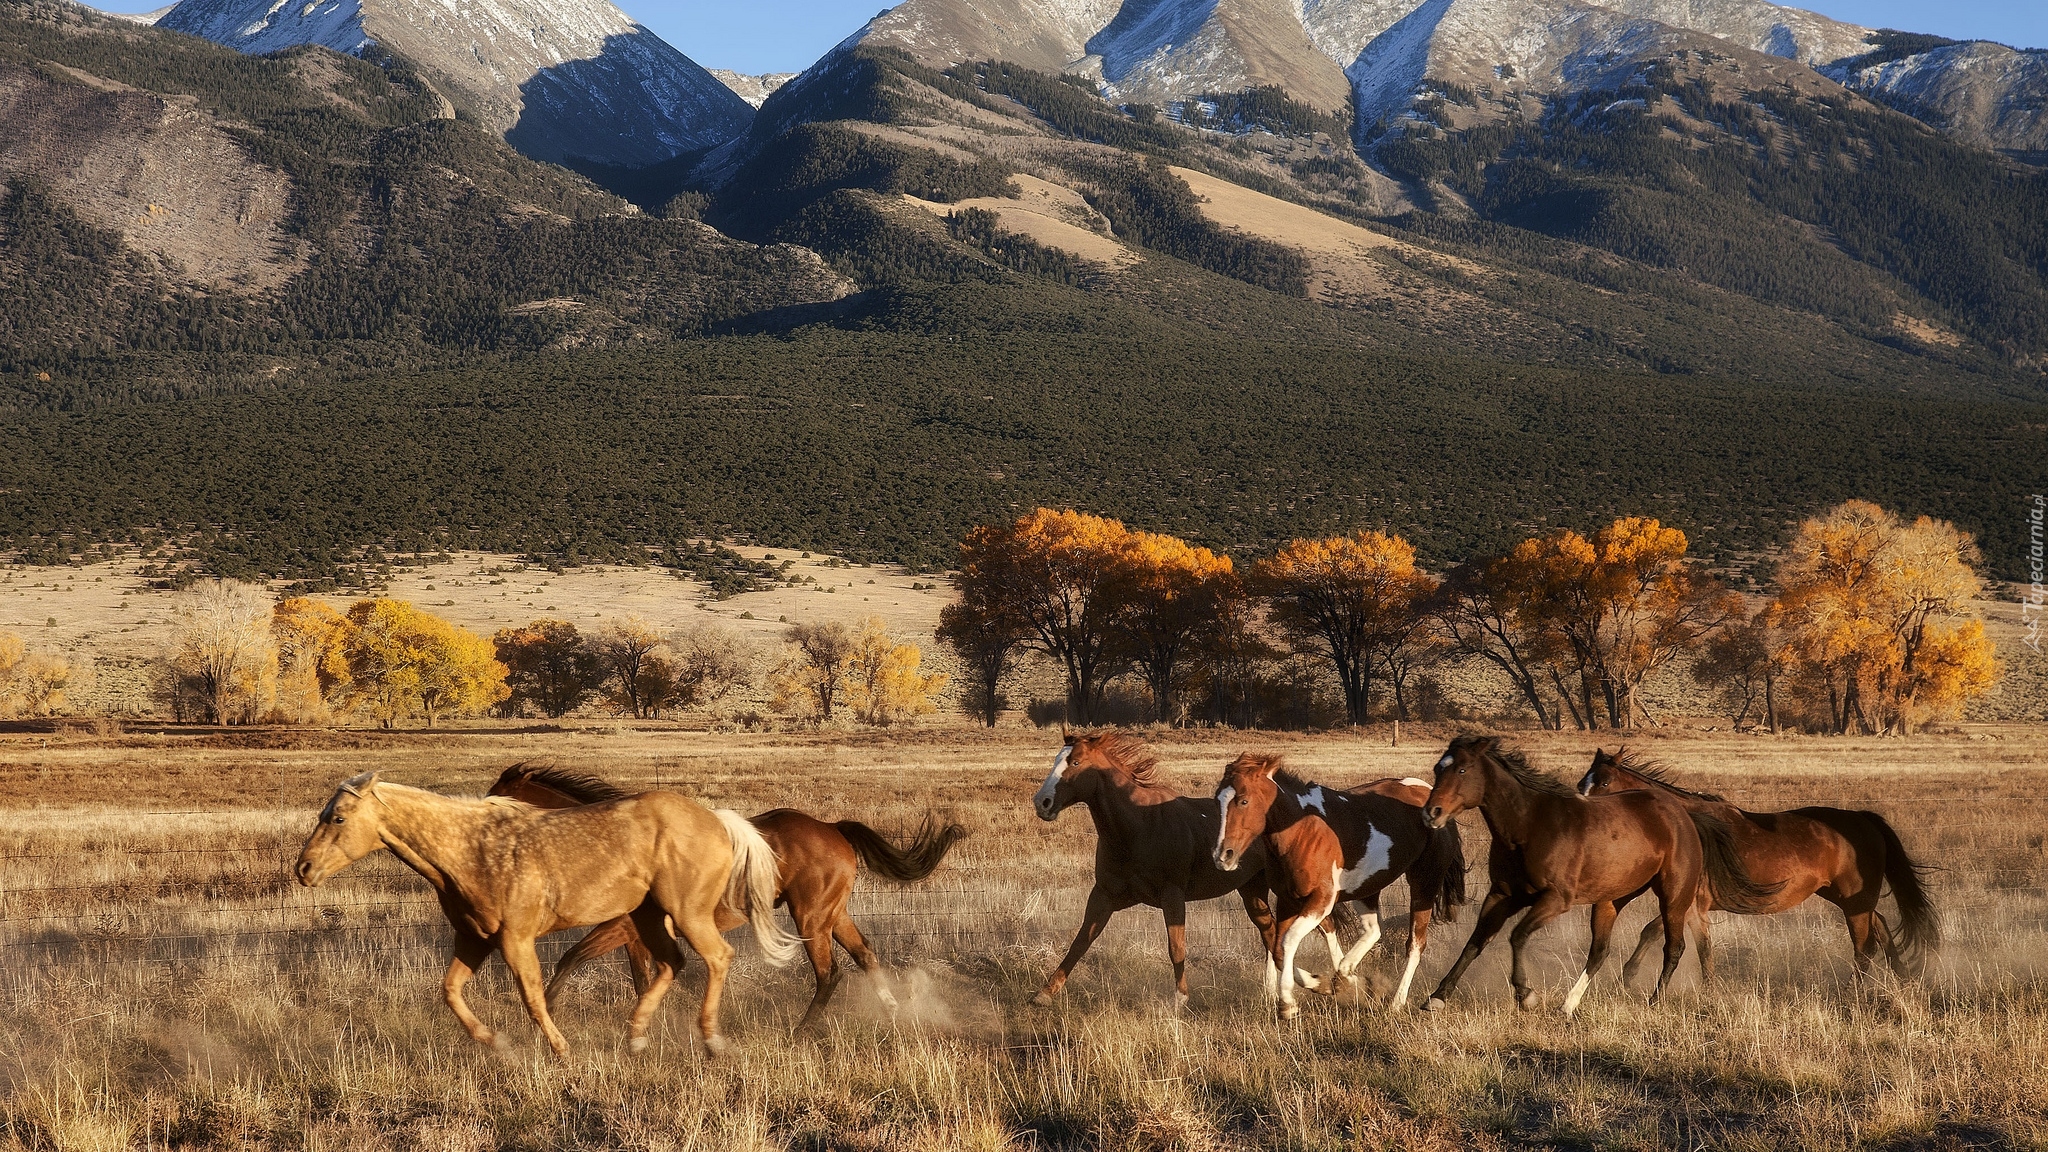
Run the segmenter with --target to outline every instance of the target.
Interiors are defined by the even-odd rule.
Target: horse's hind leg
[[[1663,931],[1662,919],[1654,918],[1641,929],[1637,944],[1629,957],[1624,963],[1622,977],[1624,986],[1632,982],[1652,945],[1660,939]]]
[[[488,957],[493,945],[486,939],[458,930],[448,970],[444,977],[444,1000],[474,1040],[487,1045],[502,1046],[495,1032],[481,1021],[469,1008],[464,997],[464,988]]]
[[[833,951],[834,937],[832,933],[808,927],[800,927],[806,950],[814,970],[815,982],[814,997],[797,1026],[797,1033],[808,1033],[819,1027],[819,1021],[841,978],[841,974],[837,969]]]
[[[707,981],[699,1013],[699,1034],[708,1054],[714,1056],[724,1053],[729,1045],[720,1032],[718,1015],[723,986],[735,949],[720,934],[711,908],[687,911],[678,916],[676,909],[670,909],[670,916],[685,939],[706,963]],[[666,981],[658,981],[661,991],[666,991]],[[659,1000],[658,994],[651,999]]]
[[[568,1051],[566,1040],[553,1023],[548,1008],[542,971],[534,946],[534,939],[529,935],[514,936],[508,933],[501,935],[501,950],[519,988],[529,1013],[557,1056],[566,1058]]]
[[[655,1013],[681,967],[682,957],[668,931],[666,913],[656,904],[647,902],[633,912],[628,921],[647,959],[648,971],[629,1022],[629,1048],[637,1053],[649,1045],[646,1032]]]
[[[1404,971],[1399,983],[1388,1004],[1389,1009],[1405,1011],[1412,982],[1425,947],[1433,917],[1433,906],[1411,909],[1410,935]]]
[[[1511,982],[1518,1006],[1525,1010],[1532,1010],[1537,1006],[1538,997],[1529,979],[1525,952],[1527,943],[1533,933],[1570,908],[1570,898],[1554,890],[1545,890],[1537,898],[1530,909],[1517,924],[1510,937],[1512,953]]]
[[[636,993],[644,993],[649,977],[651,961],[648,950],[630,916],[622,916],[606,922],[594,929],[562,955],[547,986],[547,997],[552,1011],[569,977],[582,966],[623,946],[627,949]]]
[[[1585,967],[1565,999],[1562,1010],[1566,1017],[1572,1016],[1576,1011],[1587,989],[1604,962],[1610,938],[1619,914],[1619,907],[1612,900],[1593,903],[1591,910],[1591,943]]]
[[[858,966],[873,982],[876,994],[892,1015],[898,1010],[898,1002],[889,985],[888,972],[868,946],[858,925],[843,910],[837,924],[833,929],[833,936],[846,950]]]
[[[1167,934],[1169,959],[1174,972],[1175,988],[1173,999],[1173,1012],[1177,1015],[1184,1011],[1189,999],[1186,970],[1185,902],[1183,893],[1177,889],[1169,889],[1162,892],[1160,904]]]
[[[1662,967],[1658,981],[1648,1002],[1654,1006],[1660,1002],[1687,948],[1685,930],[1687,921],[1697,914],[1704,924],[1704,916],[1697,908],[1693,887],[1688,885],[1686,890],[1674,896],[1668,888],[1659,891],[1661,919],[1664,931],[1664,953]]]

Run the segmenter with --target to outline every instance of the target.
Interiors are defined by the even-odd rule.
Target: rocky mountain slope
[[[714,68],[709,70],[710,74],[756,109],[775,91],[798,74],[793,72],[752,75],[736,72],[731,70]]]
[[[355,56],[381,49],[404,57],[458,108],[529,156],[557,162],[573,158],[602,164],[642,166],[724,142],[745,129],[753,110],[744,100],[692,61],[605,0],[318,0],[300,5],[259,0],[183,0],[157,23],[165,28],[192,34],[256,55],[299,45],[316,45]]]
[[[1829,70],[1829,74],[1854,89],[1908,113],[1952,135],[1991,148],[2035,156],[2048,154],[2048,50],[2019,50],[1987,41],[1940,44],[1901,56],[1886,51]]]

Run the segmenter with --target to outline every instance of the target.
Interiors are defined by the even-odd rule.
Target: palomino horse
[[[1658,1003],[1684,951],[1683,925],[1698,896],[1703,874],[1714,889],[1716,906],[1746,910],[1762,907],[1770,894],[1743,873],[1726,827],[1710,815],[1690,812],[1670,798],[1644,791],[1588,799],[1528,766],[1519,754],[1502,749],[1497,738],[1462,736],[1454,740],[1439,761],[1426,812],[1432,827],[1443,828],[1462,810],[1479,807],[1493,838],[1489,856],[1490,887],[1472,936],[1428,1004],[1433,1010],[1445,1001],[1491,938],[1516,911],[1529,909],[1512,933],[1512,983],[1520,1008],[1533,1009],[1539,1001],[1528,979],[1525,945],[1535,931],[1576,905],[1591,904],[1592,941],[1586,965],[1562,1006],[1571,1015],[1603,962],[1619,910],[1645,890],[1657,893],[1666,930],[1663,968],[1650,1003]]]
[[[775,853],[778,865],[776,902],[788,907],[813,964],[817,988],[797,1031],[816,1028],[841,979],[832,945],[836,939],[871,978],[881,999],[893,1010],[895,999],[883,981],[881,967],[846,908],[860,864],[899,886],[915,883],[929,876],[966,831],[955,823],[938,827],[928,815],[909,846],[899,849],[874,829],[853,820],[825,823],[797,810],[784,808],[760,813],[750,821]],[[542,808],[563,808],[622,799],[629,794],[612,784],[584,774],[524,763],[505,769],[488,794],[521,800]],[[551,1005],[573,970],[622,946],[628,950],[636,987],[644,988],[650,959],[630,916],[620,916],[596,928],[561,957],[546,992]],[[720,908],[720,930],[729,930],[741,921],[730,909]]]
[[[1274,955],[1275,930],[1267,895],[1266,857],[1263,848],[1255,844],[1235,871],[1222,871],[1210,859],[1218,831],[1215,805],[1209,800],[1183,796],[1157,778],[1155,759],[1138,738],[1118,733],[1068,734],[1032,804],[1039,818],[1050,823],[1075,802],[1087,805],[1097,832],[1095,878],[1081,925],[1067,954],[1033,1002],[1048,1006],[1115,912],[1143,903],[1163,910],[1175,980],[1174,1008],[1177,1012],[1187,1004],[1185,912],[1187,902],[1241,892],[1246,911]]]
[[[708,978],[698,1020],[705,1051],[716,1056],[728,1046],[719,1031],[718,1005],[733,950],[717,929],[717,911],[722,903],[743,910],[766,957],[778,964],[793,958],[800,942],[780,928],[773,915],[775,860],[758,831],[733,812],[711,810],[675,792],[653,792],[605,804],[550,812],[511,800],[455,798],[384,782],[371,771],[342,783],[321,812],[295,870],[300,884],[314,888],[357,859],[386,847],[433,886],[457,938],[444,985],[445,1001],[474,1039],[492,1045],[499,1037],[469,1010],[463,988],[494,948],[500,950],[520,989],[527,1009],[557,1056],[567,1056],[567,1044],[550,1017],[534,942],[542,934],[630,915],[650,953],[652,974],[630,1019],[632,1050],[646,1048],[646,1030],[682,959],[662,920],[668,917],[707,964]]]
[[[1780,813],[1748,813],[1712,794],[1688,791],[1671,782],[1658,766],[1623,751],[1613,754],[1600,750],[1577,787],[1581,795],[1592,796],[1647,790],[1668,793],[1689,809],[1713,814],[1727,825],[1745,870],[1759,882],[1783,885],[1757,914],[1784,913],[1816,894],[1840,908],[1848,927],[1856,972],[1866,975],[1879,948],[1884,948],[1894,972],[1903,977],[1917,973],[1922,957],[1939,947],[1939,925],[1916,865],[1889,824],[1874,812],[1810,806]],[[1703,973],[1710,974],[1711,942],[1704,913],[1716,905],[1709,892],[1693,922]],[[1647,925],[1624,969],[1624,981],[1634,974],[1644,953],[1664,930],[1661,920]],[[1889,881],[1901,915],[1897,940],[1877,907],[1884,882]]]
[[[1325,789],[1286,770],[1278,756],[1243,753],[1227,766],[1216,793],[1220,825],[1212,859],[1224,872],[1235,869],[1255,839],[1265,843],[1278,923],[1279,1016],[1288,1020],[1300,1015],[1294,994],[1296,949],[1308,932],[1315,930],[1342,900],[1364,903],[1364,935],[1339,959],[1334,936],[1330,937],[1335,971],[1330,985],[1347,978],[1379,939],[1380,893],[1401,875],[1409,879],[1410,935],[1406,967],[1389,1007],[1403,1008],[1427,938],[1433,912],[1449,920],[1465,899],[1465,865],[1460,834],[1454,826],[1431,831],[1421,813],[1427,790],[1419,781],[1379,781],[1354,791]]]

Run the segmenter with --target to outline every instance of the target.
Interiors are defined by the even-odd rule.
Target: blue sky
[[[887,5],[881,0],[615,0],[624,10],[703,65],[751,73],[801,70]],[[1800,5],[1841,20],[1877,27],[1894,27],[1955,37],[1993,39],[2021,47],[2048,47],[2048,3],[2043,0],[1946,0],[1936,5],[1924,0],[1808,0]],[[145,11],[160,6],[165,0],[98,0],[98,6],[119,11]]]

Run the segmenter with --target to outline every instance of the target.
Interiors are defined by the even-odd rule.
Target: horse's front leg
[[[1295,957],[1301,941],[1311,932],[1317,929],[1335,904],[1334,893],[1317,892],[1311,894],[1301,912],[1284,925],[1281,954],[1278,960],[1280,999],[1278,1014],[1283,1021],[1299,1017],[1300,1009],[1295,996]]]
[[[546,998],[546,986],[532,935],[522,930],[516,931],[509,928],[500,933],[501,950],[519,988],[530,1015],[557,1056],[567,1058],[569,1046],[551,1019]]]
[[[1186,968],[1185,907],[1184,893],[1179,889],[1166,889],[1161,893],[1160,904],[1166,928],[1169,958],[1173,968],[1175,985],[1172,1010],[1177,1016],[1185,1009],[1189,999]]]
[[[1511,967],[1511,982],[1518,1006],[1524,1010],[1533,1010],[1540,1000],[1529,979],[1526,958],[1526,944],[1536,931],[1571,908],[1570,898],[1555,890],[1545,890],[1537,896],[1530,909],[1517,924],[1510,937],[1512,962]]]
[[[1065,957],[1042,989],[1034,997],[1032,1003],[1041,1007],[1050,1006],[1055,996],[1061,991],[1074,969],[1106,926],[1111,916],[1128,903],[1121,903],[1098,884],[1091,891],[1084,914],[1083,921]]]
[[[1267,882],[1262,875],[1239,890],[1248,917],[1259,933],[1266,959],[1267,976],[1266,989],[1268,996],[1278,996],[1276,963],[1279,936]]]
[[[506,1046],[500,1037],[471,1011],[464,997],[465,986],[487,959],[493,945],[489,940],[457,928],[452,958],[444,978],[444,1000],[473,1039],[483,1044],[501,1048]]]
[[[1425,1004],[1430,1011],[1439,1010],[1455,990],[1467,970],[1510,917],[1529,904],[1529,899],[1518,893],[1513,893],[1503,888],[1495,888],[1486,898],[1474,928],[1459,957]]]

